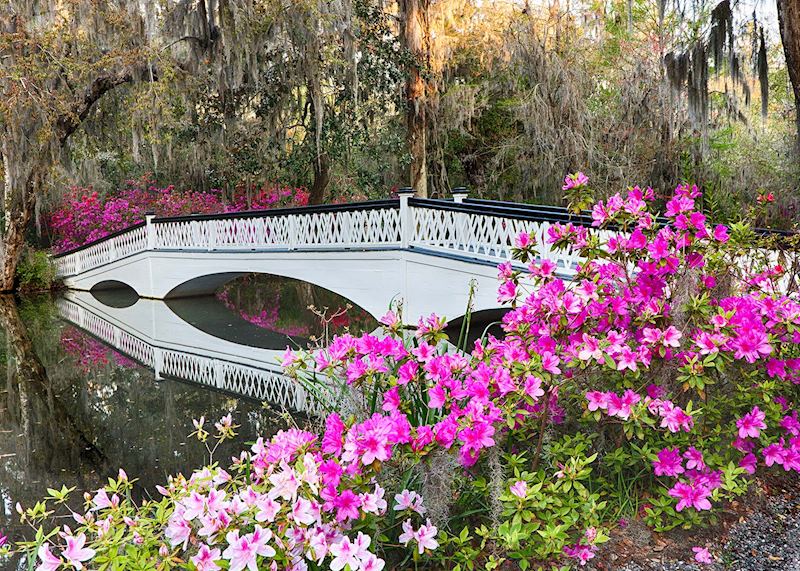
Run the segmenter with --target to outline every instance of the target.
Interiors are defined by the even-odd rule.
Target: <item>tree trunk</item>
[[[429,43],[428,0],[401,0],[401,33],[404,45],[415,60],[409,67],[406,88],[406,101],[407,109],[406,118],[407,128],[406,145],[411,158],[410,167],[410,185],[419,197],[428,197],[426,143],[427,126],[426,103],[426,83],[420,70],[429,62]]]
[[[309,204],[322,204],[325,197],[325,192],[330,181],[330,162],[327,154],[324,153],[316,157],[314,164],[314,180],[309,195]]]
[[[12,220],[8,225],[0,258],[0,293],[5,293],[12,292],[15,287],[15,280],[16,268],[24,243],[24,228]]]
[[[0,247],[0,292],[12,292],[15,288],[16,268],[25,243],[25,233],[35,207],[39,176],[32,175],[24,189],[19,191],[18,199],[14,189],[6,189],[7,195],[12,196],[12,204],[7,210],[6,215],[5,230],[2,236],[3,243]]]
[[[306,71],[307,87],[311,113],[311,131],[314,136],[314,147],[315,151],[313,164],[314,178],[309,197],[309,204],[320,204],[324,201],[325,192],[330,181],[330,160],[324,148],[323,135],[326,107],[322,85],[322,73],[320,69],[321,46],[317,32],[317,17],[312,17],[309,26],[309,41],[304,55]]]
[[[795,112],[796,134],[795,150],[800,155],[800,0],[777,0],[777,9],[782,42],[784,50],[789,78],[793,91],[795,102]]]

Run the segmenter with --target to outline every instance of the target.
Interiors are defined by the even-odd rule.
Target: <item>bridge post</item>
[[[162,374],[163,366],[163,354],[161,349],[156,346],[153,350],[153,361],[154,377],[157,382],[163,380]]]
[[[217,237],[217,221],[212,219],[205,221],[207,226],[208,240],[207,249],[209,252],[216,249]]]
[[[400,213],[401,239],[401,248],[406,249],[408,248],[413,238],[413,217],[409,203],[409,199],[414,196],[414,189],[410,187],[403,187],[398,190]]]
[[[296,215],[288,215],[288,250],[296,250],[298,242],[298,230],[297,223],[299,217]]]
[[[470,243],[468,239],[468,213],[457,212],[454,217],[455,227],[454,229],[455,233],[453,247],[457,250],[469,251]],[[457,187],[452,189],[451,193],[455,204],[462,204],[464,200],[468,195],[468,190],[464,187]]]
[[[464,199],[469,195],[467,187],[456,187],[451,190],[452,197],[455,203],[459,204],[463,203]]]
[[[116,238],[113,238],[109,240],[109,261],[117,260]]]
[[[156,215],[152,212],[149,212],[145,214],[145,215],[147,246],[148,250],[155,250],[156,240],[155,229],[152,222]]]

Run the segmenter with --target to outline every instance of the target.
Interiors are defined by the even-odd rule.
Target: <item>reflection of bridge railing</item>
[[[202,355],[157,347],[109,322],[78,304],[62,298],[57,301],[58,311],[63,318],[99,339],[114,349],[155,372],[156,379],[171,378],[200,384],[231,393],[266,402],[279,408],[313,414],[321,412],[321,406],[307,391],[294,380],[284,375],[277,366],[273,370],[245,365],[231,361],[207,357]]]
[[[578,224],[587,224],[584,216],[571,216],[565,209],[507,203],[503,206],[492,203],[420,199],[412,198],[409,193],[401,193],[400,200],[383,200],[349,204],[317,206],[222,214],[169,217],[148,217],[145,222],[57,256],[56,260],[59,277],[76,275],[137,253],[149,250],[227,251],[384,249],[393,248],[428,250],[471,257],[498,263],[511,259],[511,245],[521,231],[532,232],[538,237],[539,257],[552,259],[564,271],[573,268],[577,260],[574,255],[550,249],[545,238],[551,223],[570,220]]]

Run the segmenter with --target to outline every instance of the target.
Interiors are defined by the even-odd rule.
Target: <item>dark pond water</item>
[[[206,449],[188,435],[193,431],[192,420],[204,416],[212,422],[229,413],[240,426],[238,438],[216,451],[215,459],[225,464],[232,455],[260,435],[268,436],[287,425],[287,415],[300,425],[311,416],[305,411],[265,402],[251,391],[261,377],[259,357],[266,369],[276,368],[269,351],[324,342],[327,337],[349,330],[355,333],[374,330],[378,323],[364,311],[336,295],[301,282],[265,276],[248,276],[227,284],[213,297],[178,300],[168,303],[139,300],[121,291],[24,299],[0,298],[0,530],[16,540],[28,535],[13,512],[16,501],[28,506],[44,496],[48,487],[75,486],[81,491],[96,489],[122,468],[140,480],[140,493],[147,493],[173,473],[187,473],[209,461]],[[231,372],[228,377],[251,375],[250,385],[225,384],[222,391],[194,381],[181,371],[156,375],[148,360],[153,344],[172,345],[171,357],[204,360],[209,352]],[[17,568],[22,562],[6,561],[3,568]]]

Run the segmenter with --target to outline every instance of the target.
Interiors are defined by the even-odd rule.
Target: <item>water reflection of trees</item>
[[[172,381],[156,382],[151,371],[113,358],[89,359],[60,343],[64,337],[75,340],[75,328],[65,334],[67,326],[56,319],[51,299],[45,299],[18,305],[10,298],[0,298],[0,331],[5,331],[5,339],[0,339],[0,363],[4,364],[5,373],[0,380],[0,493],[4,508],[0,510],[0,527],[9,528],[14,536],[23,532],[14,525],[13,505],[18,501],[28,505],[45,495],[47,488],[65,484],[83,490],[94,490],[106,477],[115,475],[119,467],[140,478],[143,489],[152,489],[169,474],[188,471],[206,461],[204,450],[196,443],[187,439],[194,418],[204,415],[212,420],[231,412],[241,426],[239,439],[218,452],[217,459],[224,461],[259,434],[268,435],[280,426],[275,412],[263,409],[260,404],[211,391],[203,387]]]
[[[356,334],[374,330],[378,324],[370,314],[338,294],[306,282],[277,276],[260,274],[250,274],[231,281],[219,290],[216,296],[227,308],[237,313],[244,319],[260,327],[293,337],[312,338],[323,338],[325,331],[324,320],[329,320],[329,335],[340,334],[346,331]],[[315,310],[309,309],[311,305]]]
[[[30,336],[13,299],[7,296],[0,296],[0,327],[5,333],[3,344],[5,375],[0,375],[0,490],[5,508],[0,514],[0,523],[14,535],[20,533],[12,507],[18,501],[29,504],[43,494],[47,487],[58,481],[83,488],[96,488],[99,481],[99,468],[105,464],[105,457],[82,430],[69,407],[64,403],[48,379],[46,370],[33,347]]]

